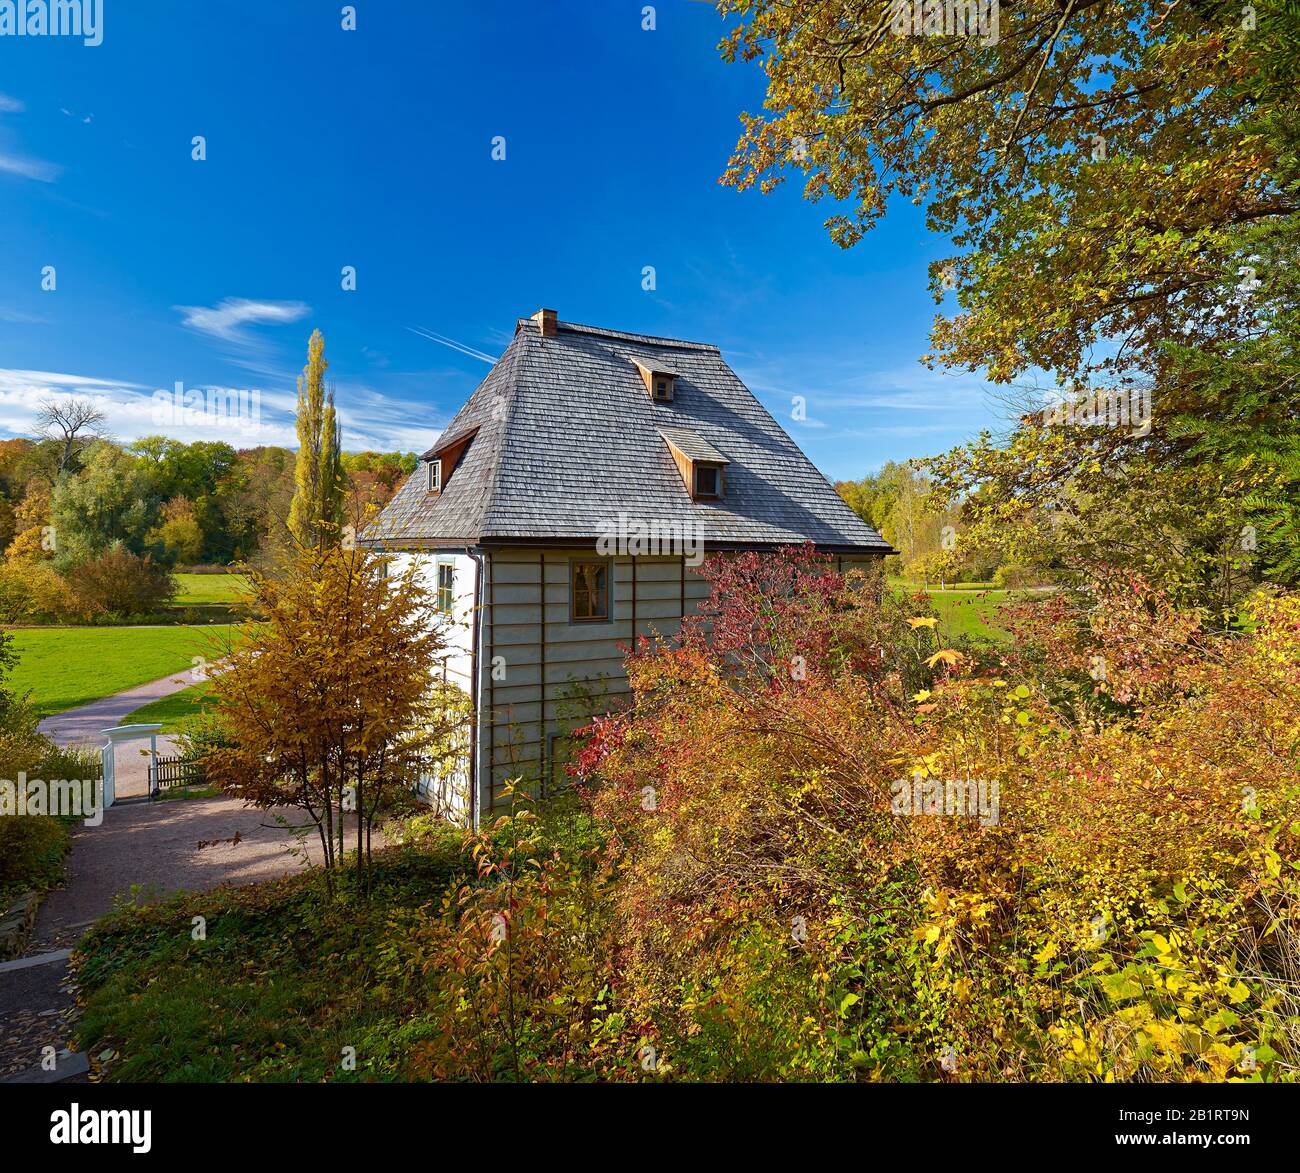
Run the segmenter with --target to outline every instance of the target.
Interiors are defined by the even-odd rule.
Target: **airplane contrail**
[[[454,340],[419,327],[406,326],[408,330],[422,337],[453,349],[461,353],[492,365],[497,361],[496,357],[491,356],[486,353]]]

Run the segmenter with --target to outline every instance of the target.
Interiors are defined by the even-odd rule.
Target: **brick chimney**
[[[558,334],[557,311],[553,309],[543,309],[538,310],[532,317],[538,326],[539,332],[543,337],[552,337]]]

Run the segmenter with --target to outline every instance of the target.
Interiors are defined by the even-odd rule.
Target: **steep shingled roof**
[[[560,322],[554,336],[543,337],[534,319],[519,319],[512,343],[441,435],[449,439],[475,432],[454,469],[444,468],[442,494],[427,494],[424,477],[417,470],[360,538],[365,546],[393,548],[516,540],[595,539],[604,523],[616,524],[619,512],[647,520],[699,522],[706,545],[737,546],[813,542],[834,550],[889,553],[891,548],[846,505],[829,483],[726,364],[717,347]],[[661,433],[686,428],[729,460],[724,499],[693,502]],[[667,365],[677,374],[673,402],[656,404],[648,395],[635,363]]]

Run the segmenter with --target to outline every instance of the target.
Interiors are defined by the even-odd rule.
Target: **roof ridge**
[[[622,331],[579,323],[563,321],[557,321],[556,326],[558,332],[577,333],[646,345],[720,353],[720,348],[714,344]],[[530,317],[517,318],[516,334],[524,326],[536,326],[534,319]]]

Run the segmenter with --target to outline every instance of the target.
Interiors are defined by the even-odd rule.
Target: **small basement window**
[[[442,459],[431,459],[427,465],[427,491],[431,493],[440,492],[442,485]]]
[[[609,563],[605,561],[573,561],[571,565],[571,586],[570,617],[573,622],[609,621]]]
[[[719,498],[722,494],[721,468],[717,466],[707,465],[695,465],[694,470],[694,477],[695,481],[694,496],[698,498]]]
[[[438,563],[437,570],[437,580],[436,607],[439,612],[451,612],[454,606],[455,592],[455,574],[454,565],[449,562]]]

